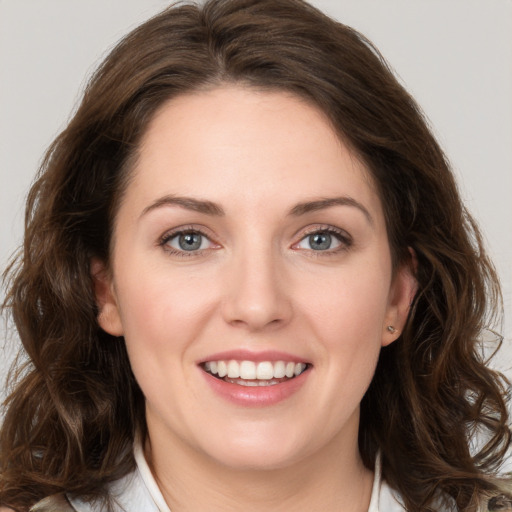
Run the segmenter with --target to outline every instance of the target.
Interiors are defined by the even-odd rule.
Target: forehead
[[[179,96],[165,103],[154,116],[141,142],[131,188],[141,201],[150,201],[157,194],[199,195],[214,201],[246,205],[258,203],[260,208],[268,208],[273,199],[285,207],[297,200],[332,196],[337,194],[354,195],[378,210],[380,205],[371,176],[365,166],[340,138],[325,115],[320,110],[304,100],[288,93],[277,91],[262,91],[245,87],[225,86],[210,90]]]

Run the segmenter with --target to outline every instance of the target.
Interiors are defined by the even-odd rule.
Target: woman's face
[[[101,263],[94,263],[101,325],[107,332],[124,336],[134,374],[145,396],[147,421],[151,440],[178,452],[192,449],[196,455],[236,468],[275,468],[337,450],[356,452],[360,402],[373,376],[380,349],[397,337],[386,326],[402,327],[413,290],[413,280],[405,268],[393,274],[382,206],[368,171],[336,135],[323,114],[297,97],[280,92],[260,92],[247,88],[228,86],[173,99],[163,106],[152,121],[140,146],[140,156],[116,217],[111,273],[101,271]]]

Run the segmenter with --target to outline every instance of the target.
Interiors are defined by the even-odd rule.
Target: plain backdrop
[[[341,21],[358,29],[377,45],[402,82],[422,106],[454,167],[463,197],[480,224],[503,284],[505,306],[504,345],[496,364],[511,375],[512,345],[512,11],[512,0],[314,0],[314,4]],[[169,4],[162,0],[0,0],[0,268],[4,268],[11,253],[21,243],[24,200],[45,149],[65,125],[77,103],[86,78],[119,38],[142,21]],[[2,321],[0,333],[0,375],[2,382],[18,344],[15,333]]]

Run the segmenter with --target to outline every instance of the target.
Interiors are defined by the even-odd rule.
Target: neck
[[[162,493],[172,512],[190,512],[200,510],[208,510],[212,512],[234,512],[242,509],[248,512],[283,512],[291,510],[298,512],[310,512],[320,510],[324,512],[367,512],[370,503],[373,475],[371,471],[364,467],[357,448],[357,435],[354,442],[346,443],[344,438],[335,438],[320,451],[284,467],[272,469],[236,468],[228,467],[199,453],[191,447],[174,439],[169,443],[169,436],[164,440],[156,432],[152,433],[150,428],[150,437],[145,446],[146,457]],[[151,450],[151,439],[158,450]]]

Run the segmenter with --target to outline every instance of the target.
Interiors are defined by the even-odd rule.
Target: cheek
[[[146,375],[159,375],[165,362],[165,372],[180,363],[186,355],[186,350],[200,335],[214,309],[211,287],[203,287],[204,280],[191,275],[185,277],[178,274],[171,274],[167,268],[155,267],[136,272],[123,272],[121,268],[116,280],[121,284],[116,290],[119,300],[119,307],[127,348],[134,372],[140,380]]]
[[[314,325],[325,334],[321,337],[342,350],[344,346],[358,343],[380,343],[382,336],[382,327],[388,307],[389,291],[391,276],[390,266],[386,262],[374,261],[341,269],[321,279],[312,279],[305,283],[303,290],[297,293],[297,297],[303,297],[301,309],[306,312]],[[339,340],[345,340],[346,344],[340,344]]]
[[[200,313],[208,311],[208,305],[211,300],[211,286],[205,286],[205,276],[192,272],[172,272],[164,265],[156,265],[152,268],[147,268],[141,271],[120,273],[117,280],[122,286],[116,289],[120,298],[120,308],[123,324],[127,331],[142,334],[147,331],[157,330],[168,335],[176,335],[193,327],[192,319],[197,319]]]
[[[356,408],[367,389],[373,377],[383,341],[383,330],[388,304],[389,289],[391,278],[391,264],[387,262],[385,257],[375,257],[362,261],[360,265],[347,266],[332,274],[329,279],[322,280],[323,288],[315,287],[311,281],[308,288],[314,291],[309,300],[302,302],[302,309],[307,317],[309,326],[314,329],[314,336],[320,343],[323,356],[319,358],[318,370],[329,383],[320,394],[322,404],[336,417]],[[332,424],[338,424],[339,418]]]
[[[329,412],[325,428],[334,432],[357,408],[373,377],[383,341],[383,328],[387,307],[390,277],[390,271],[377,264],[373,266],[367,265],[364,272],[362,269],[332,275],[321,290],[312,286],[307,287],[316,291],[310,294],[309,299],[302,302],[302,310],[307,323],[302,331],[306,333],[308,328],[313,329],[313,337],[319,341],[319,349],[321,356],[317,360],[316,368],[319,378],[317,390],[317,398],[320,408]]]

